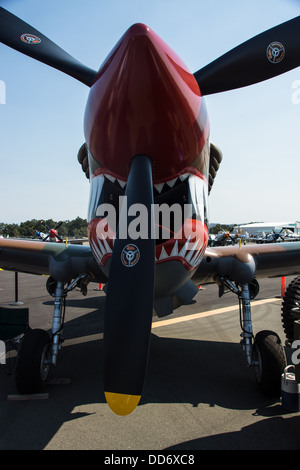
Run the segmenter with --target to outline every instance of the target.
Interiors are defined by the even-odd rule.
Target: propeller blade
[[[151,219],[153,199],[152,172],[151,160],[147,156],[139,155],[132,160],[119,222],[117,237],[114,244],[107,287],[104,335],[105,360],[104,365],[104,387],[106,400],[112,410],[118,415],[126,415],[132,412],[137,406],[141,396],[147,365],[150,340],[153,306],[155,266],[155,238],[151,233]],[[127,211],[133,204],[142,205],[146,208],[146,222],[149,229],[148,233],[137,239],[130,237],[130,224],[132,220]],[[123,239],[124,229],[128,234]]]
[[[57,230],[64,222],[65,221],[60,221],[56,226],[54,230]]]
[[[96,76],[97,72],[87,67],[79,62],[49,39],[36,29],[3,8],[0,6],[0,41],[10,47],[20,52],[46,64],[57,69],[78,80],[88,86],[92,86]]]
[[[41,219],[41,224],[46,228],[49,230],[50,230],[50,227],[42,220]]]
[[[194,75],[200,88],[202,95],[207,95],[239,88],[260,82],[284,73],[295,68],[300,65],[300,16],[297,17],[256,36],[233,49],[198,71]]]

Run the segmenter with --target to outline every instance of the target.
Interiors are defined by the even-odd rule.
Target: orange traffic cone
[[[285,294],[286,286],[286,279],[285,277],[281,277],[281,297],[283,298]]]

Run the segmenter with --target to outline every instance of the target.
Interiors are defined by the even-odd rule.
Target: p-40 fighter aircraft
[[[209,121],[203,96],[253,84],[276,76],[297,67],[300,62],[300,16],[265,32],[242,44],[193,74],[163,40],[144,24],[135,24],[126,31],[99,69],[95,71],[81,64],[37,30],[0,7],[0,41],[16,50],[70,75],[90,88],[84,119],[85,142],[79,152],[78,158],[90,181],[90,199],[88,211],[89,246],[71,246],[31,241],[0,240],[0,265],[2,269],[49,275],[52,294],[55,298],[52,333],[32,329],[25,335],[19,352],[15,379],[19,391],[25,393],[37,391],[44,383],[51,365],[55,365],[63,326],[63,302],[68,292],[78,284],[84,293],[90,280],[106,284],[106,304],[104,334],[104,389],[106,400],[113,411],[124,416],[132,412],[138,404],[141,396],[147,365],[153,308],[159,316],[171,313],[175,305],[189,303],[197,291],[196,283],[215,282],[220,286],[220,296],[226,287],[237,295],[241,303],[242,341],[249,366],[254,367],[259,385],[267,392],[277,390],[285,360],[284,351],[277,334],[269,332],[259,332],[254,339],[252,330],[250,301],[258,293],[258,277],[298,274],[300,270],[300,243],[208,248],[208,198],[221,158],[221,152],[209,140]],[[174,209],[169,225],[154,216],[158,209]]]

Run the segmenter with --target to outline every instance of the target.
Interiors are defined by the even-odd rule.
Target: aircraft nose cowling
[[[84,128],[87,145],[92,156],[99,164],[117,176],[127,179],[131,159],[138,154],[145,154],[151,157],[153,164],[153,182],[165,179],[191,165],[201,152],[208,135],[208,121],[205,104],[196,81],[180,58],[149,28],[142,24],[136,24],[129,28],[109,55],[99,70],[96,80],[90,91],[85,112]]]

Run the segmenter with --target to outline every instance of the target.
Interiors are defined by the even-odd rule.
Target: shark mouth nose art
[[[174,260],[182,263],[187,270],[194,270],[201,260],[206,247],[208,238],[206,206],[207,202],[207,185],[204,177],[195,168],[190,168],[174,178],[153,185],[154,201],[154,229],[152,233],[156,240],[155,259],[156,264]],[[90,202],[88,218],[89,226],[89,236],[94,255],[99,265],[103,268],[111,257],[115,241],[120,210],[120,206],[124,201],[124,196],[127,182],[110,174],[101,173],[91,179],[91,185]],[[167,205],[169,198],[174,198],[174,193],[179,196],[177,200],[182,204]],[[136,236],[138,237],[142,231],[140,226]]]

